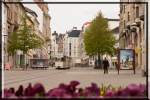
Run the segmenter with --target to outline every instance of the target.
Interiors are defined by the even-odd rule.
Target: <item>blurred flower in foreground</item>
[[[40,83],[36,83],[33,87],[33,91],[32,91],[34,96],[40,97],[41,95],[41,97],[45,96],[46,92],[45,94],[45,89],[43,85]]]
[[[123,87],[116,88],[111,85],[105,86],[102,83],[102,86],[100,87],[95,83],[91,83],[91,85],[84,88],[79,87],[81,88],[76,87],[81,83],[73,79],[69,84],[60,83],[58,86],[58,87],[51,89],[47,92],[46,92],[44,87],[41,83],[37,83],[32,86],[31,82],[25,89],[23,86],[24,85],[20,85],[18,89],[15,92],[15,89],[13,87],[8,89],[5,89],[3,90],[4,94],[4,98],[15,98],[20,97],[18,98],[27,97],[34,97],[32,98],[39,97],[56,98],[95,98],[112,97],[134,97],[139,96],[143,97],[146,96],[146,85],[144,84],[138,84],[140,85],[134,84],[130,84],[127,86],[123,88]]]
[[[22,97],[23,96],[23,92],[24,90],[23,85],[20,85],[18,89],[15,94],[17,97]]]

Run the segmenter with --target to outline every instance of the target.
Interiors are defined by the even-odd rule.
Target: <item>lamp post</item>
[[[130,25],[128,24],[125,30],[125,33],[134,32],[136,32],[136,28],[137,24],[135,23],[134,23]],[[128,49],[133,49],[133,40],[132,42],[133,38],[132,36],[134,35],[130,34],[126,34],[128,35],[132,35],[130,36],[126,36],[127,40],[128,39],[127,43],[128,47]],[[133,58],[133,64],[132,62],[134,74],[135,74],[135,50],[133,50],[133,55],[134,53]]]
[[[142,39],[141,30],[141,21],[140,20],[136,20],[132,25],[133,26],[132,31],[133,32],[137,32],[136,28],[139,28],[139,34],[138,32],[139,36],[139,41],[136,42],[139,42],[140,46],[139,44],[140,47],[135,49],[137,50],[134,52],[138,53],[139,56],[139,50],[140,52],[141,53],[141,37]],[[140,64],[142,64],[142,59],[141,61],[142,57],[141,59],[141,54],[140,55]],[[145,73],[144,70],[141,72]],[[134,42],[134,44],[135,44],[135,43]],[[137,46],[137,45],[136,44],[136,46]]]

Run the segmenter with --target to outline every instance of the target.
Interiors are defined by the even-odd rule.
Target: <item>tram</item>
[[[69,60],[65,57],[60,57],[62,58],[57,58],[55,62],[55,65],[56,69],[69,69],[70,68],[70,64]]]

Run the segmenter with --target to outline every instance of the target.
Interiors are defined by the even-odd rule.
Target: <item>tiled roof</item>
[[[81,31],[79,30],[73,30],[69,32],[68,31],[68,36],[71,37],[79,37]]]

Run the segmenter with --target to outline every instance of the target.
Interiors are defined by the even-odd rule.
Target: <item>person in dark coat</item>
[[[116,69],[117,69],[119,75],[119,73],[120,67],[118,63],[119,62],[115,62]]]
[[[97,67],[97,60],[95,60],[95,67]]]
[[[107,73],[108,75],[108,71],[109,63],[108,61],[105,56],[105,60],[104,58],[103,62],[104,74]]]

